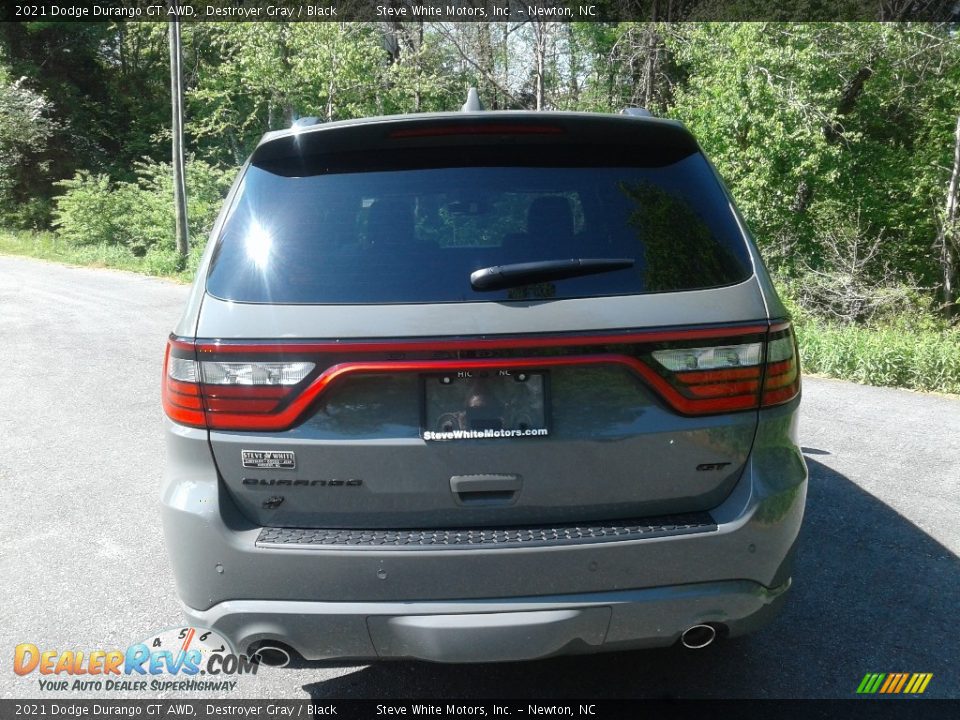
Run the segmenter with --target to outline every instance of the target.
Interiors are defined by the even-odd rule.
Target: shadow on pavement
[[[385,662],[363,667],[337,678],[303,686],[311,698],[546,698],[829,697],[850,698],[866,672],[929,672],[935,674],[923,697],[960,697],[956,668],[960,665],[960,645],[956,631],[956,612],[960,602],[960,564],[957,557],[904,517],[833,470],[808,457],[824,452],[804,447],[811,472],[806,518],[796,559],[794,584],[783,613],[770,625],[754,635],[694,651],[676,648],[562,658],[525,663],[481,665],[441,665],[419,662]],[[909,482],[903,492],[918,492]]]

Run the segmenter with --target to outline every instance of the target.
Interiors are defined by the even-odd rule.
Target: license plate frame
[[[525,440],[547,437],[551,434],[550,417],[551,400],[549,371],[506,368],[494,368],[479,370],[454,370],[444,373],[430,373],[420,375],[420,438],[427,441],[444,441],[494,439],[520,439]]]

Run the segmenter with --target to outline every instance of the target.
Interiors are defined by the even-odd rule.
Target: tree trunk
[[[279,28],[278,38],[280,63],[283,70],[284,77],[287,78],[291,77],[293,71],[290,59],[289,38],[289,26],[285,24],[281,24]],[[285,88],[279,100],[283,116],[283,128],[288,128],[298,116],[296,108],[290,97],[289,90]]]
[[[855,74],[844,86],[837,107],[837,119],[825,123],[822,129],[827,141],[832,144],[836,143],[843,137],[843,128],[839,118],[850,115],[854,109],[863,92],[865,84],[872,76],[873,72],[872,65],[876,60],[876,55],[872,52],[866,64],[859,69]]]
[[[509,46],[509,37],[510,31],[508,23],[502,23],[501,50],[502,74],[500,82],[502,87],[508,87],[510,78],[511,56]],[[498,93],[497,102],[493,109],[505,109],[510,107],[510,101],[508,97],[504,95],[502,101],[499,96],[503,93]]]
[[[496,77],[496,62],[490,25],[486,23],[477,23],[474,38],[477,50],[477,57],[483,68],[483,73],[487,78]],[[478,89],[482,100],[495,106],[498,101],[498,94],[495,87],[488,87],[489,83],[484,82],[482,77]]]
[[[535,62],[534,74],[535,86],[535,109],[539,111],[544,109],[545,101],[545,70],[547,47],[547,26],[545,22],[541,21],[534,21],[534,34],[535,40],[534,44]]]
[[[390,21],[381,23],[382,33],[382,46],[388,55],[390,64],[393,65],[400,61],[401,55],[401,45],[399,36],[402,31],[402,25],[400,21]],[[391,3],[390,7],[396,7],[396,5]]]
[[[414,112],[418,113],[422,111],[422,90],[423,68],[423,52],[424,30],[424,22],[419,19],[417,29],[415,54],[416,56],[416,74],[414,104]]]
[[[658,52],[659,38],[657,32],[657,25],[659,10],[659,1],[653,0],[651,12],[651,22],[647,24],[644,72],[644,81],[642,91],[642,107],[651,110],[654,99],[654,89],[658,67]]]
[[[939,243],[941,251],[941,260],[943,283],[943,297],[945,313],[949,316],[955,315],[957,308],[957,280],[958,272],[957,261],[960,250],[960,149],[960,116],[958,116],[954,144],[954,154],[952,170],[946,196],[945,213],[940,233]]]

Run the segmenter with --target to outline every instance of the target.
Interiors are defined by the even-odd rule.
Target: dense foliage
[[[57,183],[64,193],[56,198],[53,224],[63,239],[74,245],[119,245],[127,248],[134,256],[143,256],[151,249],[174,252],[174,220],[171,208],[173,189],[171,165],[141,161],[134,164],[135,182],[115,181],[105,174],[93,175],[81,170],[74,178]],[[202,161],[194,160],[186,163],[186,181],[190,191],[188,197],[188,215],[191,235],[201,243],[213,223],[231,179],[229,174]]]

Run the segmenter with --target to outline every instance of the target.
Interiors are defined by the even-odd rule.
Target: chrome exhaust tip
[[[293,655],[286,648],[272,645],[262,645],[250,651],[250,656],[256,658],[258,662],[271,667],[283,668],[290,664]]]
[[[680,639],[683,646],[689,649],[701,649],[706,647],[713,643],[716,638],[717,634],[716,630],[713,626],[704,624],[698,624],[689,628],[682,633]]]

